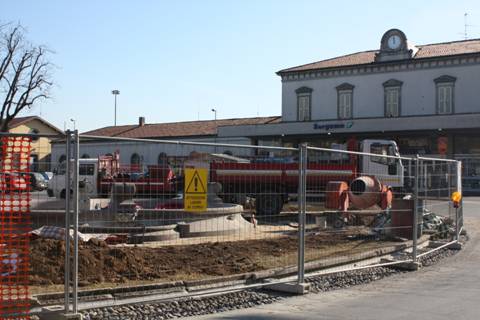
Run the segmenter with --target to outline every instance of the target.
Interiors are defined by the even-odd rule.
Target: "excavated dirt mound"
[[[271,267],[291,264],[295,259],[298,243],[296,238],[292,237],[217,243],[207,243],[184,246],[171,246],[156,248],[138,247],[108,246],[105,242],[96,240],[79,244],[79,284],[83,286],[102,282],[123,283],[134,280],[154,280],[193,279],[208,276],[219,276],[264,270]],[[36,239],[31,241],[31,285],[63,284],[65,245],[63,241],[49,239]],[[314,252],[324,252],[323,256],[329,256],[340,251],[342,244],[346,245],[345,251],[356,248],[369,241],[349,241],[343,236],[331,236],[309,236],[306,240],[306,247]],[[328,253],[328,248],[338,247],[337,250]]]

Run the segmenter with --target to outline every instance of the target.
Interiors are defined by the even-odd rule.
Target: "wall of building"
[[[434,79],[443,75],[456,76],[454,109],[455,113],[465,113],[480,112],[480,103],[478,99],[478,88],[480,81],[480,64],[462,66],[448,66],[429,69],[419,69],[391,72],[363,74],[304,80],[290,80],[282,82],[282,115],[283,121],[297,121],[297,97],[295,90],[301,87],[305,86],[313,89],[312,96],[312,120],[328,120],[337,118],[337,86],[343,83],[349,83],[355,86],[353,93],[353,118],[374,117],[384,117],[384,88],[382,84],[389,79],[395,79],[403,82],[401,96],[401,116],[436,114],[435,84]]]
[[[122,164],[129,164],[132,154],[137,153],[141,158],[143,164],[148,165],[149,164],[154,165],[158,163],[158,158],[161,153],[165,153],[169,157],[179,157],[188,156],[191,152],[222,153],[229,151],[236,156],[248,156],[253,155],[252,149],[246,148],[236,147],[204,146],[188,145],[143,142],[120,142],[81,142],[80,147],[80,156],[95,158],[99,156],[118,151],[120,154],[120,160]],[[232,144],[251,145],[251,139],[239,137],[225,138],[216,138],[210,137],[208,138],[184,139],[177,140],[180,141]],[[61,156],[65,154],[65,144],[61,143],[55,143],[52,148],[52,158],[54,164],[58,165]]]
[[[38,158],[38,171],[50,171],[51,153],[51,139],[49,138],[42,137],[31,142],[31,155],[36,155]],[[8,131],[14,133],[32,133],[32,130],[36,130],[39,134],[58,134],[58,132],[52,128],[41,121],[34,119],[32,120],[13,128]]]

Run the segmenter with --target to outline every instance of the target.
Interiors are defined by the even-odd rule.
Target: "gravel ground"
[[[239,292],[229,293],[217,296],[204,298],[193,298],[169,302],[154,303],[124,306],[93,309],[82,312],[85,320],[98,320],[102,319],[111,320],[147,320],[151,319],[159,320],[218,313],[236,309],[247,308],[275,302],[283,298],[274,292],[256,291],[248,290]]]
[[[190,298],[168,302],[154,302],[146,304],[141,304],[113,307],[99,308],[82,311],[85,320],[98,320],[102,319],[109,320],[159,320],[211,314],[237,309],[248,308],[265,304],[270,304],[286,298],[287,296],[263,290],[249,290],[208,297]],[[366,269],[305,278],[306,282],[310,283],[312,292],[316,293],[339,289],[347,288],[352,286],[364,284],[404,272],[396,269],[384,267],[375,267]],[[419,259],[422,264],[427,267],[432,265],[447,257],[454,255],[458,251],[446,249],[442,249]]]
[[[435,264],[441,260],[441,259],[452,256],[458,252],[457,250],[441,249],[425,256],[420,257],[419,260],[423,267],[427,267]]]
[[[329,291],[337,289],[342,289],[357,285],[364,284],[384,278],[401,272],[403,272],[397,269],[382,267],[377,267],[373,268],[370,268],[325,275],[306,278],[306,282],[310,284],[311,291],[315,293]]]

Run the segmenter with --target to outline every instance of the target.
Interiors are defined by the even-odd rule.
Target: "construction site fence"
[[[216,287],[260,286],[274,282],[293,282],[303,285],[308,275],[401,263],[415,263],[434,249],[427,245],[431,239],[447,243],[458,241],[463,225],[462,200],[452,202],[452,193],[462,191],[462,161],[416,156],[401,156],[392,144],[374,141],[360,152],[323,148],[302,144],[297,147],[263,146],[251,145],[246,141],[234,144],[223,141],[181,141],[91,136],[67,130],[64,135],[0,134],[2,148],[1,195],[2,220],[0,240],[1,271],[0,318],[24,318],[41,311],[41,303],[61,305],[66,314],[75,314],[91,305],[102,306],[102,300],[96,301],[98,293],[110,290],[115,299],[127,302],[132,291],[142,287],[147,291],[162,284],[180,295],[195,295],[199,290]],[[44,187],[22,187],[30,184],[34,173],[48,173],[49,179]]]

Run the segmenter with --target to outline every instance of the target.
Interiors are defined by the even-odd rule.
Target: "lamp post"
[[[111,91],[111,92],[114,96],[114,126],[116,126],[117,122],[117,95],[121,94],[120,93],[120,91],[116,89],[114,90]]]
[[[73,124],[73,130],[76,130],[76,120],[72,118],[70,120]]]
[[[216,122],[217,118],[217,110],[214,108],[212,108],[211,111],[214,112],[215,121]],[[216,138],[218,133],[219,132],[217,132],[214,139],[214,143],[216,144],[217,140]],[[215,145],[214,149],[214,153],[217,153],[217,146]],[[216,126],[216,124],[215,122],[215,126]]]

